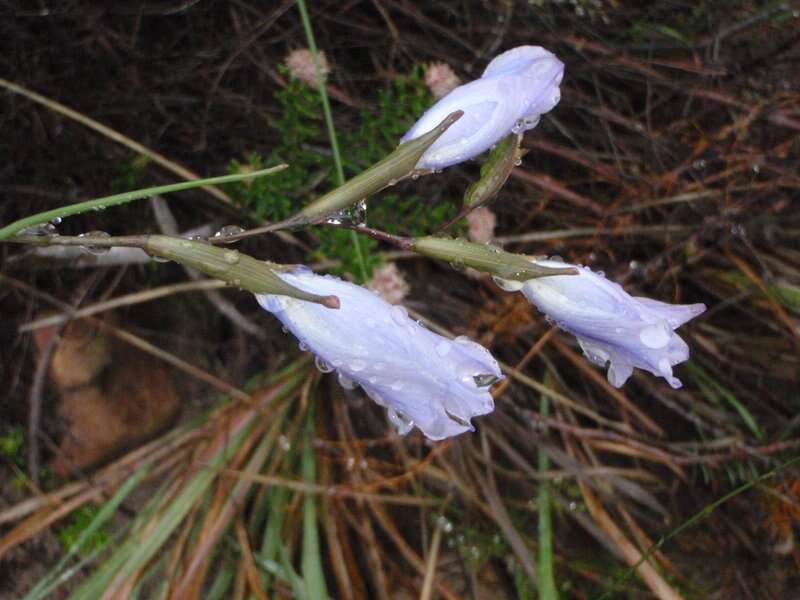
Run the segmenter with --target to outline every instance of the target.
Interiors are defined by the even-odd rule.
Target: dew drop
[[[62,223],[62,218],[60,217],[55,217],[49,222],[56,226]]]
[[[347,377],[341,373],[338,373],[338,381],[340,385],[343,389],[350,390],[355,389],[357,384],[351,379]]]
[[[525,131],[536,127],[540,121],[540,115],[533,115],[535,116],[526,117],[523,121]],[[553,105],[557,103],[560,98],[558,90],[556,90],[556,97],[552,99]]]
[[[403,307],[399,305],[392,306],[391,313],[392,319],[399,325],[404,326],[408,324],[409,319],[407,310]]]
[[[331,366],[320,357],[316,355],[315,360],[315,364],[318,370],[323,373],[330,373],[335,369]]]
[[[51,237],[57,235],[56,227],[51,223],[47,223],[23,229],[20,233],[21,236],[42,237]]]
[[[662,348],[668,344],[670,340],[670,335],[662,324],[653,324],[642,329],[639,335],[640,341],[649,348],[657,349]]]
[[[520,281],[504,279],[497,276],[493,274],[492,278],[495,283],[503,290],[509,292],[516,292],[522,289],[524,283]]]
[[[349,365],[351,370],[355,372],[359,372],[365,370],[367,365],[365,361],[358,359],[354,359]]]
[[[308,351],[308,349],[309,349],[307,345],[301,341],[298,344],[298,346],[299,350],[303,352]]]
[[[450,351],[451,349],[451,344],[447,341],[441,341],[436,347],[436,351],[439,356],[442,357],[446,356]]]
[[[489,373],[484,374],[479,374],[472,377],[477,387],[481,388],[485,387],[489,387],[495,383],[500,379],[493,374]]]
[[[238,250],[228,250],[223,253],[223,260],[227,263],[233,265],[237,264],[240,259],[240,255]]]
[[[410,432],[414,425],[413,421],[409,420],[405,416],[391,408],[387,408],[387,415],[389,420],[397,429],[398,434],[401,436],[405,436]]]
[[[439,515],[436,520],[436,525],[445,533],[450,533],[453,531],[454,527],[453,523],[443,515]]]
[[[231,236],[239,235],[246,230],[240,226],[236,225],[228,225],[223,227],[214,234],[212,238],[223,238]],[[223,243],[233,243],[238,240],[232,240],[230,241],[223,241]]]
[[[404,386],[401,380],[395,380],[390,386],[392,390],[396,391],[400,391],[402,390]]]
[[[278,444],[281,450],[288,452],[291,448],[291,443],[289,439],[284,435],[280,435],[278,439]]]
[[[465,264],[463,260],[464,259],[457,258],[455,259],[449,263],[452,268],[458,271],[463,271],[465,268]]]
[[[110,247],[104,246],[98,246],[88,245],[84,247],[90,254],[99,255],[105,254],[110,251]],[[80,238],[107,238],[112,237],[107,232],[101,231],[90,231],[79,235]]]

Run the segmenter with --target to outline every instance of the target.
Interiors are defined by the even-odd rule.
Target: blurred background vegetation
[[[404,304],[434,329],[479,340],[505,363],[508,379],[496,389],[496,413],[476,420],[477,432],[432,445],[416,432],[399,439],[373,402],[322,374],[250,295],[189,278],[180,265],[130,261],[111,265],[100,255],[50,257],[9,245],[0,245],[0,481],[0,597],[104,598],[796,598],[800,583],[800,409],[798,358],[800,351],[800,176],[800,5],[795,2],[628,2],[621,0],[412,2],[407,0],[309,1],[316,41],[331,66],[327,84],[346,177],[382,158],[433,99],[424,79],[432,63],[448,63],[463,82],[476,77],[495,53],[524,43],[546,46],[567,64],[561,102],[522,143],[530,151],[491,206],[497,218],[495,242],[514,252],[563,257],[604,272],[633,293],[671,302],[705,302],[710,310],[681,330],[693,359],[677,369],[683,390],[639,372],[619,391],[582,357],[572,337],[557,331],[518,294],[508,295],[486,279],[359,237],[367,269],[361,273],[349,232],[327,228],[249,239],[236,246],[247,254],[284,263],[304,263],[362,281],[383,263],[395,262],[411,287]],[[205,177],[288,162],[290,168],[274,176],[208,193],[199,189],[66,219],[56,226],[64,235],[100,230],[116,235],[176,230],[209,235],[225,226],[249,227],[286,216],[335,185],[336,173],[317,90],[290,75],[286,55],[308,45],[295,1],[94,2],[0,2],[0,77],[44,96],[40,102],[0,88],[0,224],[63,204],[181,179],[171,163]],[[434,232],[453,216],[480,167],[477,161],[386,189],[367,203],[368,224],[403,235]],[[40,320],[89,308],[94,313],[67,325]],[[85,118],[111,128],[98,133]],[[68,117],[53,101],[78,112]]]

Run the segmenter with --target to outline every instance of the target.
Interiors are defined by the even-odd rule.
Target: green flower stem
[[[314,201],[295,215],[283,221],[237,234],[215,237],[209,241],[215,244],[225,244],[258,234],[286,229],[300,228],[312,224],[319,223],[336,211],[349,207],[390,185],[415,173],[415,166],[426,150],[454,123],[463,115],[463,111],[455,111],[442,121],[436,128],[425,134],[401,145],[390,154],[370,168]]]
[[[336,211],[350,206],[380,190],[410,175],[414,172],[417,163],[426,150],[454,123],[463,115],[463,111],[456,111],[450,115],[433,130],[413,140],[402,144],[386,157],[365,171],[308,205],[295,216],[290,219],[299,225],[318,223]]]
[[[495,246],[470,242],[460,239],[433,237],[428,236],[412,240],[408,249],[424,255],[451,263],[460,267],[471,267],[503,279],[522,282],[533,278],[558,275],[574,275],[578,273],[575,268],[555,268],[543,267],[531,262],[529,257],[507,252]]]
[[[337,183],[340,187],[344,185],[345,179],[343,167],[332,113],[323,75],[321,71],[318,59],[316,42],[305,0],[298,0],[297,3],[307,40],[314,64],[316,77],[332,151],[336,170]],[[351,233],[350,238],[354,248],[362,280],[367,280],[367,270],[359,238],[355,233]]]
[[[283,164],[277,166],[249,173],[237,174],[171,184],[147,188],[113,195],[64,206],[56,209],[38,213],[14,222],[0,229],[0,240],[6,240],[25,229],[46,223],[52,220],[75,215],[92,210],[98,210],[144,198],[200,187],[234,182],[272,174],[284,170],[288,166]]]
[[[13,238],[9,241],[34,245],[67,245],[97,248],[118,246],[135,247],[140,248],[151,255],[167,259],[191,267],[208,275],[255,294],[265,293],[283,295],[299,299],[318,303],[330,308],[339,308],[339,299],[335,296],[321,296],[308,293],[289,285],[276,275],[274,271],[287,271],[290,267],[258,260],[233,249],[217,248],[206,243],[176,237],[161,235],[143,235],[139,236],[105,237],[41,236],[22,236]]]

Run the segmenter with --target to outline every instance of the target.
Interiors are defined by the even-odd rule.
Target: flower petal
[[[387,408],[389,418],[403,434],[416,425],[429,439],[438,440],[472,430],[471,418],[492,412],[494,405],[487,385],[479,385],[487,375],[494,380],[503,378],[497,362],[485,348],[468,340],[449,340],[425,328],[410,318],[403,307],[390,305],[378,295],[364,288],[331,276],[318,276],[305,268],[280,275],[285,281],[308,292],[337,295],[341,308],[332,310],[316,304],[282,296],[256,295],[258,302],[277,317],[303,344],[347,380],[358,383],[374,401]]]
[[[630,296],[620,285],[587,268],[554,260],[536,260],[539,265],[551,267],[573,267],[579,271],[578,275],[545,277],[530,280],[523,285],[522,292],[535,305],[562,328],[576,336],[584,353],[590,361],[601,366],[608,365],[608,381],[616,387],[622,386],[632,373],[633,368],[641,368],[666,379],[671,386],[677,388],[682,385],[679,379],[673,376],[672,367],[689,359],[689,347],[673,330],[705,310],[704,304],[673,305],[650,299]]]
[[[417,164],[417,168],[441,169],[474,157],[485,151],[513,131],[523,131],[536,126],[540,115],[552,109],[560,99],[559,85],[563,76],[563,64],[550,52],[540,47],[522,46],[499,55],[488,65],[481,78],[456,88],[440,100],[422,116],[402,138],[401,143],[413,139],[430,131],[456,110],[462,110],[465,114],[441,136],[425,153]]]

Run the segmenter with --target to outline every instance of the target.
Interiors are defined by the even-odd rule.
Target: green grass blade
[[[113,195],[77,203],[38,213],[16,221],[0,229],[0,241],[11,237],[27,228],[46,223],[54,219],[58,219],[79,214],[93,210],[98,210],[130,202],[135,200],[204,186],[235,182],[271,174],[286,169],[286,164],[248,173],[242,173],[152,187]]]
[[[553,563],[552,517],[549,484],[545,478],[539,482],[537,495],[538,517],[538,536],[539,540],[538,561],[538,577],[537,581],[540,600],[558,600],[558,593],[555,581]],[[543,473],[549,469],[549,459],[544,448],[540,447],[538,451],[538,470]],[[547,418],[549,411],[549,404],[547,396],[541,396],[539,410],[542,418]]]
[[[314,495],[306,494],[303,503],[303,537],[302,570],[308,600],[323,600],[327,598],[326,584],[322,567],[322,560],[318,535],[317,512],[317,499]],[[308,483],[315,483],[316,475],[316,461],[312,445],[314,432],[314,412],[312,404],[308,411],[302,459],[302,472],[304,481]]]
[[[45,597],[66,581],[65,570],[70,560],[81,551],[94,534],[101,529],[116,512],[119,506],[138,485],[149,471],[150,465],[145,465],[136,471],[117,491],[112,498],[103,505],[98,513],[54,568],[25,596],[25,600],[37,600]]]

